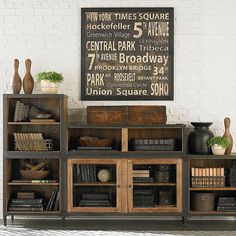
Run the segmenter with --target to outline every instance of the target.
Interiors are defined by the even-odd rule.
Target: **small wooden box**
[[[90,124],[113,125],[148,125],[165,124],[167,120],[166,111],[166,106],[87,106],[87,123]]]

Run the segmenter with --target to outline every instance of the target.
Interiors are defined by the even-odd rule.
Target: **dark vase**
[[[211,153],[211,149],[207,146],[207,142],[209,138],[213,137],[215,135],[209,129],[210,125],[212,125],[212,123],[210,122],[191,122],[195,129],[189,134],[188,143],[189,153],[192,154],[209,154]]]

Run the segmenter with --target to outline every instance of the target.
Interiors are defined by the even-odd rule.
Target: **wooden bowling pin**
[[[229,144],[229,146],[226,150],[225,154],[228,155],[230,155],[232,150],[233,144],[233,140],[232,136],[230,132],[230,118],[226,117],[224,120],[225,131],[223,137],[224,137],[228,140]]]
[[[31,69],[31,61],[30,59],[26,59],[25,63],[26,69],[26,73],[23,80],[23,87],[25,94],[32,94],[34,86],[34,81],[30,71]]]
[[[12,84],[13,93],[15,94],[19,94],[20,93],[22,84],[21,79],[18,72],[19,66],[19,61],[18,59],[14,59],[14,74]]]

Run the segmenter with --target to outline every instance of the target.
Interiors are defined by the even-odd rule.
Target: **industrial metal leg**
[[[7,226],[7,216],[4,215],[3,218],[4,222],[4,226]]]

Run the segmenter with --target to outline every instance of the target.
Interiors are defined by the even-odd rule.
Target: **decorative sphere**
[[[98,177],[99,181],[104,182],[109,182],[107,181],[111,180],[111,174],[109,170],[105,169],[101,169],[98,173]]]

